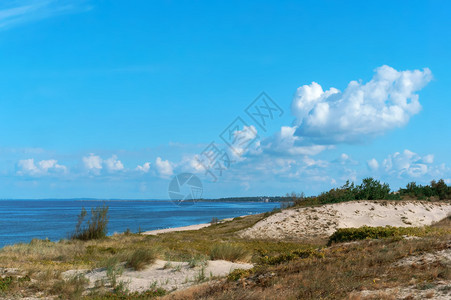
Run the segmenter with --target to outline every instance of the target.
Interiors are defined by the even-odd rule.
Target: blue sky
[[[293,191],[314,194],[342,184],[348,179],[358,181],[369,176],[388,182],[395,189],[411,181],[427,183],[432,179],[444,178],[451,184],[451,130],[449,97],[451,36],[450,4],[446,1],[135,1],[86,1],[19,0],[0,3],[0,198],[59,198],[82,197],[113,198],[168,198],[167,187],[172,176],[184,172],[197,174],[204,184],[204,197],[259,195],[281,195]],[[212,142],[228,160],[222,162],[222,173],[205,163]],[[266,114],[264,127],[249,116],[244,109],[255,104]],[[266,103],[280,107],[271,118],[258,97],[263,91],[271,98]],[[242,144],[229,146],[220,137],[224,131]],[[233,123],[238,117],[246,123]],[[218,172],[214,178],[208,171]]]

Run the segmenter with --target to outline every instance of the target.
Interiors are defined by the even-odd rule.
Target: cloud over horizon
[[[58,164],[57,160],[52,159],[46,160],[42,160],[36,163],[33,158],[29,159],[20,160],[17,165],[18,169],[16,174],[22,175],[37,176],[53,174],[59,174],[67,172],[67,167],[63,165]]]
[[[375,74],[371,80],[366,83],[351,81],[343,92],[333,87],[325,91],[318,83],[313,82],[309,85],[305,85],[298,88],[292,103],[292,112],[295,117],[296,130],[294,136],[298,137],[300,143],[319,145],[329,145],[341,143],[353,143],[362,141],[385,133],[396,128],[406,125],[412,116],[418,113],[421,109],[417,92],[432,80],[432,72],[427,68],[422,70],[404,71],[398,71],[391,67],[384,65],[375,70]]]

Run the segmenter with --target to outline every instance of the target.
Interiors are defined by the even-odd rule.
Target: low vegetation
[[[329,238],[328,245],[335,243],[347,242],[368,239],[379,239],[392,237],[396,237],[400,238],[404,236],[424,236],[428,234],[445,234],[447,231],[440,230],[440,228],[428,226],[422,227],[394,227],[390,226],[380,227],[372,227],[364,226],[359,228],[340,228],[333,233]]]
[[[249,261],[249,252],[243,247],[235,244],[227,243],[222,243],[213,247],[210,252],[210,258],[213,260],[226,260],[234,262],[239,261]]]
[[[152,264],[155,260],[157,256],[155,252],[156,251],[151,248],[147,249],[138,249],[133,252],[130,256],[127,262],[126,266],[138,271],[143,269],[148,265]]]

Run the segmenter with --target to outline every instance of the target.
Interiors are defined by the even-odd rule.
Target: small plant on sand
[[[151,264],[155,261],[156,257],[156,252],[152,249],[136,249],[130,256],[127,262],[126,266],[129,267],[133,268],[135,270],[140,270],[144,269],[147,265]]]
[[[198,272],[194,279],[194,280],[196,283],[200,283],[206,281],[207,279],[206,275],[205,274],[205,266],[202,266],[202,267]]]
[[[59,297],[66,299],[81,299],[83,292],[89,281],[83,274],[78,274],[67,280],[60,280],[55,283],[52,288],[51,291],[52,294],[59,295]]]
[[[123,266],[120,265],[117,257],[113,257],[107,260],[106,273],[108,280],[113,288],[116,288],[118,281],[117,283],[117,278],[122,275],[122,274],[124,270]]]
[[[78,221],[75,230],[75,232],[71,235],[71,239],[85,240],[89,240],[103,238],[107,235],[108,213],[108,206],[104,205],[103,206],[94,208],[91,209],[91,217],[86,223],[85,220],[87,213],[86,209],[83,207],[81,212],[78,217]]]
[[[188,267],[190,268],[194,268],[198,266],[205,266],[207,263],[206,258],[202,255],[195,255],[191,257],[188,262]]]
[[[211,249],[210,254],[210,258],[213,260],[226,260],[234,262],[235,261],[244,261],[248,260],[249,254],[247,250],[242,247],[238,245],[234,245],[229,243],[222,243],[220,244],[215,246]]]

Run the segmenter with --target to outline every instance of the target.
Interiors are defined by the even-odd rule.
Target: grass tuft
[[[237,261],[248,261],[249,257],[249,254],[247,250],[241,246],[228,243],[222,243],[220,244],[215,246],[211,249],[210,254],[210,258],[213,260],[225,260],[234,262]]]
[[[128,259],[126,266],[129,267],[133,268],[135,270],[141,270],[145,268],[146,266],[151,264],[155,261],[157,257],[156,252],[152,249],[137,249],[132,253]]]

